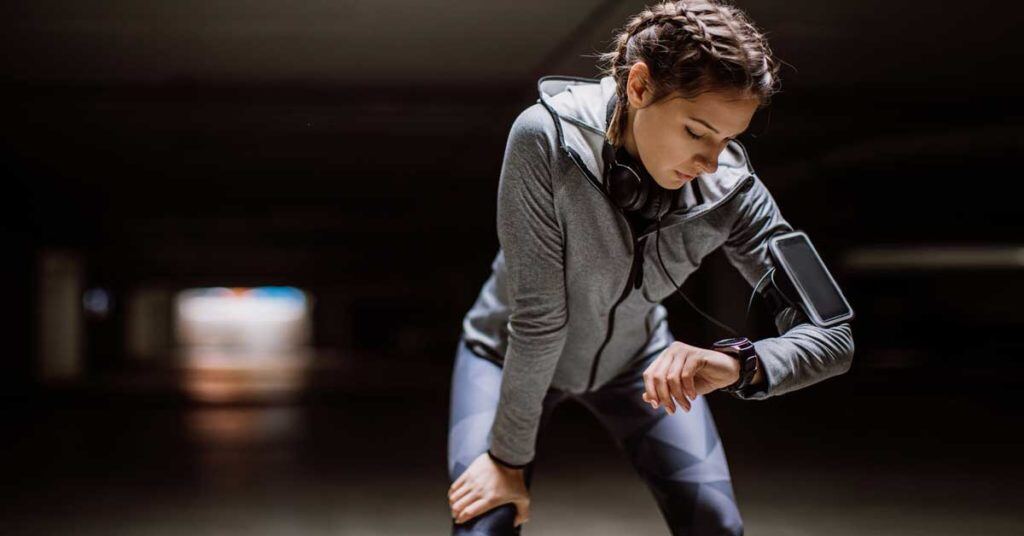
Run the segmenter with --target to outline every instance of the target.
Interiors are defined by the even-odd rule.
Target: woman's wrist
[[[521,471],[525,468],[527,464],[518,465],[510,463],[496,456],[488,449],[486,452],[489,458],[500,468],[506,470],[517,471]]]

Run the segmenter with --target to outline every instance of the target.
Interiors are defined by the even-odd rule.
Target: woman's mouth
[[[692,180],[695,176],[682,173],[677,170],[673,170],[676,175],[680,180],[687,181]]]

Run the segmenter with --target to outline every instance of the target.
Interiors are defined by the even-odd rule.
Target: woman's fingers
[[[457,490],[449,494],[449,504],[452,505],[458,500],[463,497],[473,489],[469,486],[462,486]]]
[[[655,379],[655,386],[656,384],[659,399],[662,403],[669,414],[674,414],[675,410],[675,404],[672,399],[671,395],[669,391],[667,382],[664,377],[659,377]]]
[[[663,359],[661,364],[657,367],[653,377],[653,382],[656,389],[657,398],[660,403],[665,406],[666,410],[671,414],[675,412],[675,406],[668,388],[667,377],[667,371],[675,357],[674,355],[670,354]]]
[[[646,401],[656,408],[658,404],[657,392],[654,383],[654,375],[657,367],[662,360],[660,355],[644,372],[642,375],[645,387]]]
[[[463,481],[460,479],[452,483],[448,490],[447,495],[450,497],[457,491],[462,488]]]
[[[676,404],[687,412],[692,409],[692,400],[708,391],[706,378],[698,377],[707,364],[707,358],[696,348],[674,343],[661,354],[643,373],[644,389],[642,399],[654,407],[663,406],[671,414],[675,414]]]
[[[452,505],[451,509],[453,517],[457,519],[465,514],[466,508],[470,505],[480,500],[481,498],[480,493],[472,492],[464,495]]]
[[[692,398],[696,398],[697,394],[694,378],[696,374],[700,369],[702,362],[701,358],[698,354],[694,353],[684,362],[680,375],[684,390]]]
[[[643,374],[645,389],[643,399],[654,407],[663,405],[670,414],[674,414],[677,404],[687,411],[692,407],[690,401],[697,396],[693,383],[693,371],[686,377],[687,362],[694,361],[699,365],[699,361],[691,358],[697,354],[688,351],[684,345],[670,346]]]
[[[666,363],[666,359],[669,355],[669,350],[667,350],[657,358],[645,371],[643,375],[644,379],[645,387],[648,397],[652,402],[652,407],[657,407],[665,402],[658,394],[657,382],[660,370]]]
[[[686,358],[685,354],[674,359],[667,372],[667,377],[668,387],[671,395],[684,410],[688,412],[690,409],[690,403],[683,390],[680,378],[682,368]]]
[[[469,504],[456,518],[456,523],[463,523],[491,509],[496,505],[491,503],[491,501],[481,498]]]
[[[465,484],[467,477],[467,473],[465,470],[455,481],[449,488],[449,495],[455,491],[459,489]]]

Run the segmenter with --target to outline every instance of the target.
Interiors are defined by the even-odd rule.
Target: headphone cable
[[[657,222],[655,242],[655,247],[658,259],[661,266],[662,270],[671,282],[679,295],[683,297],[687,304],[707,320],[736,337],[740,337],[738,333],[730,327],[707,314],[692,302],[681,289],[667,269],[661,255],[660,248],[660,231],[663,217],[659,216]],[[771,268],[762,277],[755,286],[752,291],[746,310],[746,314],[744,320],[744,326],[748,327],[750,311],[755,297],[760,290],[762,285],[775,269]]]

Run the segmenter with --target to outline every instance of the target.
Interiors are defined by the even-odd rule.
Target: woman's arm
[[[567,319],[563,259],[563,233],[554,208],[554,187],[551,162],[558,149],[546,127],[553,129],[552,120],[543,106],[535,105],[522,112],[512,126],[506,147],[498,188],[497,229],[505,260],[510,304],[509,339],[504,360],[499,400],[492,428],[489,452],[478,456],[450,487],[448,495],[454,522],[462,523],[505,503],[513,503],[517,511],[514,525],[518,526],[529,519],[529,496],[521,467],[533,460],[536,435],[544,399],[564,345]]]
[[[821,328],[809,322],[803,312],[793,307],[789,307],[779,312],[774,320],[780,336],[754,341],[764,380],[736,394],[743,399],[762,399],[799,389],[847,371],[851,365],[854,348],[851,326],[846,322],[829,328]],[[774,265],[768,246],[768,239],[775,235],[791,231],[792,227],[783,219],[773,198],[756,174],[752,187],[734,201],[739,203],[738,213],[723,249],[728,259],[752,286]]]
[[[551,162],[558,148],[554,140],[552,118],[542,106],[537,103],[521,113],[512,125],[505,151],[498,190],[497,230],[506,263],[510,304],[509,339],[504,362],[500,397],[492,430],[490,454],[500,462],[515,466],[525,465],[532,460],[543,401],[565,342],[567,317],[563,259],[563,231],[554,209],[554,187]]]

